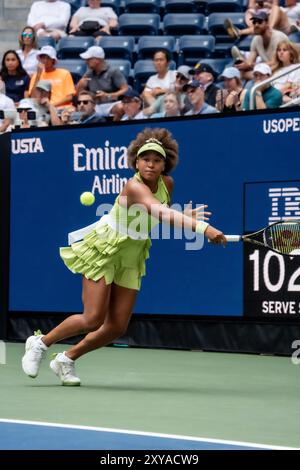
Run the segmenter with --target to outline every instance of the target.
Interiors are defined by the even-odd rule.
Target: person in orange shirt
[[[56,107],[60,108],[65,106],[69,106],[72,101],[72,97],[76,94],[74,83],[71,75],[68,70],[60,68],[56,68],[57,57],[56,56],[56,50],[51,46],[47,45],[47,46],[42,47],[37,56],[39,62],[37,72],[32,76],[29,87],[29,95],[30,97],[39,80],[46,80],[51,82],[51,98],[50,102]]]

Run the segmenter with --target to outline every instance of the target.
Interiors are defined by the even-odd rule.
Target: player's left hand
[[[208,221],[212,213],[204,210],[209,206],[204,204],[200,205],[194,209],[192,207],[192,201],[190,201],[185,207],[184,212],[183,210],[184,215],[196,220],[201,220]]]

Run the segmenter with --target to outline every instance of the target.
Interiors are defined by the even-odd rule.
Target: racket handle
[[[227,240],[227,242],[237,242],[241,241],[242,237],[239,235],[225,235],[225,236]]]

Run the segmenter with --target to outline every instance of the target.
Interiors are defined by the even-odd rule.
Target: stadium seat
[[[232,59],[210,59],[204,58],[199,62],[202,63],[208,64],[219,74],[221,74],[223,71],[225,67],[233,65],[232,64]],[[196,65],[196,64],[198,61],[192,65]]]
[[[195,13],[197,12],[197,8],[196,4],[194,0],[165,0],[165,13]]]
[[[151,60],[139,60],[135,63],[134,70],[134,87],[138,92],[142,92],[146,82],[150,76],[156,74],[156,72],[153,61]],[[169,68],[172,70],[176,70],[176,64],[173,60],[172,62],[171,60]]]
[[[300,41],[300,32],[295,32],[297,33],[293,33],[288,36],[289,40],[294,43],[298,43],[299,45]]]
[[[67,36],[60,39],[57,46],[57,54],[59,59],[75,58],[78,59],[80,53],[84,52],[88,48],[94,45],[94,38],[89,36],[78,37],[74,36]]]
[[[204,25],[205,19],[204,15],[200,14],[188,14],[170,13],[165,15],[163,20],[164,28],[164,33],[167,35],[181,36],[184,35],[199,35],[205,33],[205,29]]]
[[[135,45],[134,37],[128,36],[105,36],[101,38],[101,47],[104,49],[106,58],[113,59],[122,59],[132,61],[132,57]]]
[[[39,37],[37,40],[38,47],[39,49],[45,46],[49,45],[55,48],[56,48],[56,42],[54,38],[52,37]]]
[[[63,68],[68,70],[71,74],[73,78],[75,84],[77,83],[87,70],[87,66],[84,60],[80,59],[67,59],[63,60],[58,60],[57,64],[57,68]]]
[[[242,12],[243,10],[242,0],[207,0],[207,5],[206,9],[208,14],[210,14],[214,12]]]
[[[230,16],[230,18],[235,26],[241,28],[245,27],[244,18],[244,13],[212,13],[208,18],[208,33],[215,36],[216,42],[214,53],[214,57],[230,57],[231,53],[231,47],[237,42],[232,39],[224,28],[224,20]]]
[[[206,14],[206,12],[207,0],[197,0],[196,2],[197,12],[199,13]]]
[[[107,61],[110,66],[114,68],[118,68],[123,74],[126,78],[127,80],[130,76],[131,70],[131,62],[127,60],[115,59],[108,59],[108,61]]]
[[[247,36],[245,36],[238,44],[238,48],[243,51],[249,51],[250,49],[251,43],[253,39],[253,36],[251,35]]]
[[[160,18],[158,14],[145,14],[123,13],[119,18],[119,35],[130,35],[134,36],[153,35],[157,35],[159,30],[160,22]]]
[[[211,57],[214,51],[215,45],[215,37],[208,35],[202,36],[183,36],[179,38],[178,47],[178,65],[182,65],[184,64],[189,65],[193,64],[201,58]]]
[[[160,0],[125,0],[124,7],[125,14],[126,13],[157,13],[157,15],[160,11]]]
[[[120,0],[102,0],[101,3],[101,7],[110,7],[114,10],[117,15],[119,15],[120,11],[120,8],[121,4]]]
[[[81,0],[62,0],[70,4],[71,10],[71,15],[73,15],[77,9],[81,7],[82,6],[81,3],[82,3]]]
[[[175,46],[175,38],[172,36],[142,36],[138,42],[137,51],[138,55],[138,59],[146,59],[153,58],[154,52],[158,50],[164,49],[168,51],[173,58],[173,53]]]
[[[209,15],[208,20],[208,30],[210,34],[215,36],[217,42],[228,42],[232,41],[226,30],[224,28],[224,20],[229,17],[235,26],[241,28],[245,27],[244,18],[244,13],[231,13],[229,16],[226,12],[224,13],[213,13]],[[222,41],[218,41],[219,38]],[[228,41],[224,40],[228,38]]]

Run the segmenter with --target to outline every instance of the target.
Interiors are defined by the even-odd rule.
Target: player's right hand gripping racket
[[[274,223],[269,226],[251,234],[241,236],[239,235],[225,235],[228,242],[235,242],[242,241],[251,243],[257,245],[263,246],[273,251],[283,255],[292,256],[300,256],[300,219],[298,220],[286,220]]]

